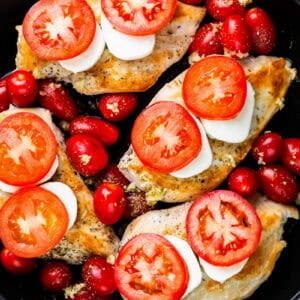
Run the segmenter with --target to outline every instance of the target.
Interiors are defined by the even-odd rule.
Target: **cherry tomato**
[[[114,125],[106,121],[94,116],[90,116],[86,115],[87,116],[80,116],[73,119],[70,124],[69,129],[71,135],[82,133],[90,134],[97,138],[105,145],[109,146],[117,142],[119,135],[119,129]]]
[[[126,198],[122,186],[118,184],[111,182],[104,182],[97,188],[94,194],[94,207],[95,213],[101,222],[105,224],[113,224],[120,220],[122,216],[126,206]]]
[[[0,112],[1,112],[8,109],[9,107],[10,102],[9,97],[7,90],[6,83],[6,79],[0,79]]]
[[[252,147],[252,155],[256,161],[260,164],[265,164],[272,163],[278,160],[280,157],[282,153],[283,149],[283,140],[280,134],[279,134],[275,132],[265,132],[256,139]]]
[[[34,258],[25,258],[17,256],[10,251],[9,249],[3,248],[1,252],[1,263],[5,270],[13,274],[18,275],[22,275],[27,273],[31,271],[36,267],[36,263]]]
[[[52,260],[54,261],[50,261],[43,266],[40,271],[40,280],[43,286],[44,287],[50,291],[54,293],[56,293],[60,292],[64,289],[69,286],[72,280],[72,273],[71,269],[65,262],[61,261],[56,261]]]
[[[181,2],[192,5],[196,5],[200,4],[205,0],[180,0]]]
[[[184,79],[182,92],[184,101],[187,107],[198,117],[206,119],[230,119],[236,116],[241,110],[245,102],[246,94],[247,90],[246,85],[246,77],[243,69],[239,62],[232,58],[224,56],[215,55],[203,58],[188,69]]]
[[[237,14],[243,16],[244,16],[246,12],[246,8],[238,1],[240,0],[206,0],[206,7],[208,11],[209,14],[216,20],[220,21],[224,21],[226,17],[230,15]]]
[[[87,134],[75,134],[70,137],[66,142],[66,152],[71,162],[74,167],[81,175],[85,175],[87,176],[96,174],[106,167],[108,163],[108,155],[107,151],[103,145],[98,139],[91,135]]]
[[[250,168],[246,167],[238,167],[231,173],[229,177],[228,182],[229,189],[238,193],[242,196],[247,198],[252,196],[258,191],[259,187],[259,181],[258,177],[257,172]]]
[[[16,193],[12,194],[4,204],[0,211],[0,217],[1,223],[0,232],[0,236],[4,246],[18,256],[27,258],[38,257],[50,251],[53,247],[57,245],[65,234],[67,230],[69,219],[67,211],[61,200],[53,193],[39,186],[33,186],[20,189]]]
[[[115,278],[118,289],[123,296],[129,300],[138,299],[145,299],[150,298],[159,300],[168,299],[181,299],[187,287],[189,279],[189,273],[185,262],[174,246],[164,237],[156,234],[146,233],[134,236],[121,249],[117,257],[115,264]]]
[[[279,165],[267,165],[261,167],[258,171],[259,178],[262,191],[272,200],[276,202],[283,203],[290,203],[296,200],[299,190],[297,182],[295,178],[289,170],[283,166]]]
[[[104,258],[96,256],[87,259],[83,266],[82,273],[83,279],[86,285],[87,289],[96,294],[101,296],[110,295],[116,291],[116,286],[114,278],[114,266],[106,261]]]
[[[152,207],[154,206],[149,205],[146,200],[145,193],[143,192],[127,192],[126,194],[127,204],[124,212],[122,216],[122,218],[127,219],[129,220],[141,215],[154,208]]]
[[[132,93],[118,93],[114,94],[107,94],[100,97],[98,105],[100,111],[105,119],[109,120],[114,122],[123,120],[129,116],[135,109],[137,105],[137,95]]]
[[[300,175],[300,139],[298,138],[288,138],[283,141],[283,153],[282,151],[281,159],[283,163],[289,170],[298,175]]]
[[[121,173],[117,165],[113,163],[109,163],[107,167],[100,173],[100,178],[102,182],[109,181],[116,183],[124,187],[128,185],[130,183],[128,179]]]
[[[46,79],[39,82],[39,91],[38,100],[40,105],[45,108],[49,110],[54,115],[60,119],[67,120],[71,120],[77,116],[78,112],[77,106],[73,98],[68,90],[61,83],[57,83]]]
[[[256,53],[261,54],[267,54],[271,52],[275,45],[276,37],[276,29],[274,24],[271,18],[265,10],[261,8],[256,7],[248,10],[245,16],[245,19],[252,32],[252,39],[253,43],[252,48]]]
[[[80,54],[86,50],[93,40],[96,28],[96,20],[93,11],[88,3],[83,0],[44,0],[42,1],[37,1],[28,11],[24,19],[22,28],[25,39],[31,50],[39,57],[48,60],[62,60],[71,58]]]
[[[167,25],[172,18],[176,10],[176,0],[163,0],[155,2],[151,0],[143,0],[138,2],[126,0],[101,0],[101,6],[104,13],[112,25],[118,30],[126,34],[133,35],[147,35],[155,33]]]
[[[38,94],[38,86],[37,82],[32,73],[22,70],[16,70],[8,76],[6,80],[7,91],[11,103],[18,107],[27,107],[32,105],[36,98]]]
[[[262,229],[260,220],[255,210],[249,202],[241,196],[233,191],[221,190],[215,190],[201,196],[193,202],[188,212],[186,223],[187,235],[190,245],[197,255],[209,263],[218,266],[229,266],[242,261],[250,256],[256,249],[259,243]]]
[[[35,114],[27,112],[20,112],[9,115],[0,124],[0,156],[1,160],[0,169],[0,180],[8,184],[19,186],[23,186],[36,183],[46,175],[50,169],[57,155],[57,143],[56,138],[52,130],[45,121]]]
[[[222,24],[220,23],[215,22],[211,22],[203,25],[200,28],[196,33],[194,39],[191,44],[189,50],[190,54],[191,53],[197,52],[201,57],[202,55],[207,56],[213,54],[223,54],[223,47],[221,43],[220,35],[220,31]]]
[[[148,167],[161,172],[171,172],[179,169],[183,167],[193,160],[198,154],[201,148],[202,144],[201,134],[198,126],[193,118],[184,107],[174,102],[168,101],[161,101],[153,104],[142,111],[135,121],[131,134],[132,145],[135,152],[141,161]]]
[[[224,21],[222,26],[220,36],[221,34],[221,42],[225,49],[231,56],[239,58],[243,57],[248,55],[251,49],[252,45],[252,38],[251,31],[246,22],[244,18],[239,15],[235,14],[236,15],[229,15]]]

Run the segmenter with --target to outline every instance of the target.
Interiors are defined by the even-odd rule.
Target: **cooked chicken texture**
[[[34,55],[26,43],[22,33],[22,27],[18,26],[19,39],[17,44],[18,50],[16,58],[16,65],[18,69],[23,69],[28,71],[32,71],[36,78],[55,78],[60,81],[70,82],[79,93],[90,95],[112,92],[138,92],[146,90],[155,84],[161,74],[172,65],[180,60],[186,52],[193,39],[195,33],[204,17],[206,12],[205,8],[188,5],[182,3],[178,1],[175,15],[172,21],[164,28],[156,34],[156,41],[154,51],[148,56],[141,59],[130,61],[121,60],[115,57],[106,49],[101,57],[94,67],[87,71],[81,72],[74,74],[60,66],[59,62],[47,61],[43,60]],[[94,11],[98,22],[100,21],[100,0],[87,0]]]
[[[111,226],[102,224],[95,215],[93,205],[93,196],[91,192],[84,183],[81,177],[73,168],[64,150],[64,143],[61,134],[56,127],[54,127],[59,143],[58,152],[59,166],[54,176],[51,180],[61,182],[69,186],[73,191],[77,199],[78,210],[76,222],[66,234],[60,243],[43,258],[49,258],[62,259],[73,264],[79,264],[84,262],[86,258],[92,255],[97,255],[108,258],[113,256],[117,251],[119,240]],[[23,109],[21,110],[36,112],[43,115],[51,123],[51,117],[48,111],[41,109]],[[10,194],[0,190],[0,208],[10,195]],[[10,110],[0,113],[0,120],[14,111]]]
[[[250,296],[270,275],[281,252],[287,244],[282,238],[283,227],[288,218],[298,219],[299,215],[298,211],[295,207],[279,204],[269,200],[265,197],[258,194],[249,200],[254,206],[261,220],[263,229],[260,243],[257,249],[249,259],[247,263],[241,272],[227,280],[222,284],[211,279],[205,274],[203,274],[203,279],[201,284],[184,298],[188,300],[217,300],[244,299]],[[173,235],[185,240],[187,240],[185,226],[185,219],[191,203],[187,202],[168,209],[158,210],[149,212],[139,217],[130,223],[125,232],[121,241],[121,246],[131,238],[141,233],[155,233],[163,235]]]
[[[245,71],[247,79],[251,84],[255,91],[255,107],[250,130],[248,137],[244,142],[233,144],[211,139],[209,141],[213,155],[213,161],[210,167],[201,173],[192,177],[184,179],[175,178],[169,174],[161,173],[151,170],[142,164],[130,147],[121,159],[119,163],[119,168],[132,183],[132,185],[146,192],[147,202],[152,204],[159,201],[166,202],[183,202],[193,200],[198,196],[219,186],[232,170],[238,164],[245,158],[257,136],[261,133],[267,124],[276,112],[284,106],[284,98],[290,83],[295,77],[296,71],[291,66],[289,62],[283,58],[260,56],[258,58],[250,57],[241,61]],[[186,71],[185,71],[163,87],[154,97],[151,103],[160,99],[160,94],[169,95],[169,99],[162,100],[172,100],[184,105],[181,93],[182,82]]]

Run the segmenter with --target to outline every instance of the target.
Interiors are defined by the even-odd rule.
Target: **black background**
[[[300,288],[300,222],[290,220],[285,228],[285,232],[284,236],[288,243],[288,245],[282,253],[271,276],[256,292],[250,299],[254,300],[263,299],[284,300],[293,298]],[[274,20],[277,27],[278,38],[276,47],[273,53],[275,55],[287,57],[292,61],[294,67],[298,69],[300,75],[300,33],[298,29],[300,22],[300,1],[294,0],[258,0],[253,2],[252,6],[256,5],[265,8],[271,15]],[[0,0],[0,77],[15,68],[16,43],[17,35],[15,28],[15,24],[21,24],[26,10],[36,1],[30,0]],[[50,295],[40,287],[37,270],[29,275],[21,277],[12,276],[0,268],[0,300],[4,299],[15,300],[55,299],[54,295]],[[279,132],[285,137],[300,137],[300,82],[297,78],[290,87],[286,99],[286,105],[284,109],[277,114],[269,124],[267,129],[275,130]],[[161,87],[164,82],[170,79],[182,69],[186,66],[186,59],[171,68],[167,73],[163,75],[155,86],[146,93],[141,94],[140,98],[143,98],[143,104],[139,104],[141,108],[149,101],[154,92]],[[123,151],[122,146],[115,150],[115,160]],[[124,141],[123,148],[127,147],[128,141]],[[130,122],[124,128],[128,130]],[[123,136],[128,137],[128,133]]]

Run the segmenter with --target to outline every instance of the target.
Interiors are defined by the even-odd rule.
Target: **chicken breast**
[[[192,200],[207,191],[212,190],[222,183],[236,165],[242,161],[250,150],[254,140],[259,135],[276,112],[284,106],[284,98],[290,83],[295,77],[296,72],[291,66],[289,62],[283,58],[260,56],[258,58],[250,57],[241,61],[243,66],[248,80],[254,89],[255,93],[255,106],[249,135],[245,141],[240,143],[229,143],[220,141],[213,139],[209,139],[210,146],[213,154],[213,161],[210,167],[201,173],[190,178],[180,179],[165,173],[160,173],[149,169],[143,165],[130,147],[121,159],[119,163],[119,168],[132,183],[132,185],[146,192],[147,203],[154,204],[159,201],[166,202],[183,202]],[[164,94],[163,100],[172,100],[184,105],[181,93],[182,82],[186,71],[185,71],[168,83],[156,94],[151,102],[161,100],[160,95]]]
[[[108,258],[113,257],[117,250],[119,243],[119,239],[116,235],[112,227],[101,223],[94,213],[93,202],[93,196],[91,192],[87,187],[80,176],[73,168],[64,150],[64,140],[59,130],[53,125],[59,144],[58,150],[59,166],[51,181],[59,181],[69,186],[73,191],[77,199],[78,212],[76,222],[66,234],[60,243],[43,258],[49,258],[62,259],[72,264],[80,264],[84,262],[86,258],[92,255],[97,255]],[[22,109],[22,110],[34,112],[42,116],[47,122],[51,122],[51,116],[49,112],[43,109]],[[0,208],[8,198],[10,194],[0,190]],[[14,110],[5,111],[0,114],[0,121],[6,116],[14,112]]]
[[[16,68],[31,71],[36,78],[55,78],[59,81],[63,81],[71,83],[76,90],[80,93],[88,95],[93,95],[111,92],[139,92],[144,91],[154,85],[162,73],[172,65],[180,60],[186,52],[193,39],[194,35],[205,15],[206,11],[204,7],[191,6],[178,1],[175,15],[172,21],[164,28],[156,34],[156,41],[154,51],[148,56],[141,59],[130,61],[121,60],[115,57],[106,49],[101,57],[94,67],[87,71],[81,72],[75,74],[65,69],[57,62],[43,60],[34,55],[26,43],[22,33],[22,26],[17,26],[19,36],[17,45]],[[94,11],[98,22],[100,21],[100,0],[87,0]]]
[[[184,298],[190,300],[209,300],[244,299],[248,297],[269,277],[282,250],[286,246],[286,242],[282,239],[283,227],[288,218],[293,218],[298,219],[299,215],[298,211],[295,207],[279,204],[269,200],[265,197],[258,194],[249,200],[254,206],[261,220],[263,229],[260,243],[256,251],[249,259],[247,263],[241,272],[227,280],[222,284],[211,279],[205,274],[203,274],[203,279],[201,284]],[[137,218],[129,224],[125,232],[121,241],[121,246],[131,238],[141,233],[155,233],[163,235],[173,235],[185,240],[187,240],[185,228],[185,221],[187,213],[191,203],[187,202],[168,209],[152,211],[145,214]]]

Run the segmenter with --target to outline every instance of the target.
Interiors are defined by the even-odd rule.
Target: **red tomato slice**
[[[117,257],[115,264],[115,278],[117,287],[122,295],[128,300],[135,299],[145,300],[152,299],[158,300],[171,299],[180,299],[184,293],[187,287],[189,279],[189,275],[187,267],[183,259],[173,245],[166,239],[162,236],[155,234],[145,233],[136,236],[127,242],[121,249]]]
[[[0,157],[1,161],[0,168],[0,180],[8,184],[18,186],[23,186],[36,183],[46,175],[50,169],[56,157],[57,151],[57,142],[53,132],[46,122],[37,115],[33,113],[25,112],[19,112],[6,117],[0,124]]]
[[[126,0],[101,0],[101,5],[104,13],[111,24],[113,24],[116,29],[126,34],[133,35],[149,35],[157,32],[165,26],[172,19],[176,9],[176,0],[163,0],[159,1],[147,0],[136,1]]]
[[[202,258],[209,263],[219,266],[229,266],[239,262],[249,257],[256,249],[259,243],[262,229],[260,220],[255,210],[250,203],[238,194],[234,192],[225,190],[215,190],[215,191],[207,193],[198,198],[191,206],[188,213],[186,221],[186,225],[188,240],[193,250]]]
[[[29,10],[26,15],[23,22],[23,32],[26,42],[34,53],[41,58],[49,60],[62,60],[74,57],[86,50],[91,43],[95,34],[96,26],[95,16],[91,8],[85,0],[42,0],[36,2]]]
[[[197,116],[201,118],[217,120],[221,120],[234,118],[241,110],[245,102],[247,92],[246,79],[245,73],[240,63],[234,59],[229,57],[216,55],[203,58],[189,68],[184,79],[182,92],[186,106]]]
[[[155,103],[144,110],[137,118],[132,129],[131,138],[133,148],[140,160],[148,167],[161,172],[171,172],[179,169],[185,166],[197,156],[201,148],[202,144],[201,134],[197,125],[193,118],[184,107],[174,102],[168,101],[161,101]]]
[[[1,239],[6,248],[7,248],[16,255],[22,257],[38,257],[46,253],[54,247],[63,237],[67,230],[69,219],[67,211],[64,205],[58,197],[51,192],[40,187],[36,186],[23,188],[18,191],[7,200],[0,211],[0,222],[1,220],[0,235]]]

